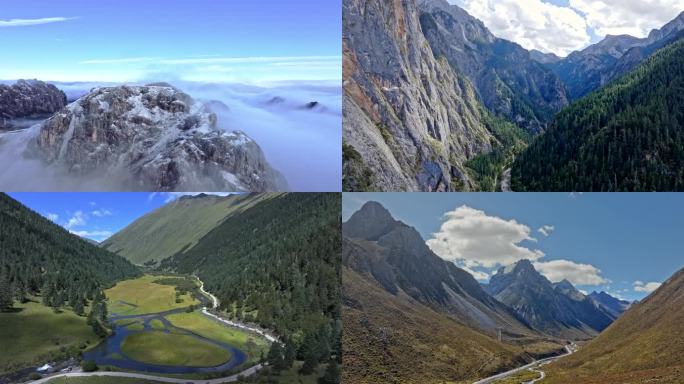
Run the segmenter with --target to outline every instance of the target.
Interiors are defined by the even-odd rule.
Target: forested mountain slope
[[[669,279],[657,290],[639,303],[634,304],[607,329],[596,338],[580,348],[578,352],[562,359],[550,366],[545,384],[623,383],[628,384],[654,383],[673,384],[680,384],[684,375],[684,343],[681,337],[684,332],[684,270],[680,270]]]
[[[512,169],[512,187],[518,191],[684,191],[684,97],[684,39],[659,51],[629,74],[602,89],[591,94],[560,113],[551,128],[536,140],[516,160]]]
[[[303,354],[302,345],[314,346],[322,362],[338,347],[341,333],[340,314],[340,249],[341,199],[338,193],[293,193],[275,195],[227,218],[197,242],[196,246],[162,261],[161,268],[187,274],[196,274],[205,284],[205,288],[217,296],[220,302],[220,309],[227,312],[229,316],[242,321],[253,321],[294,342]]]
[[[141,217],[103,242],[102,247],[125,257],[134,263],[139,264],[152,261],[158,262],[165,258],[192,247],[205,235],[229,216],[240,212],[265,199],[276,196],[276,194],[246,194],[223,196],[200,194],[195,196],[184,196],[157,209]]]
[[[13,299],[20,300],[30,295],[41,293],[45,303],[57,307],[64,305],[68,301],[83,301],[87,295],[90,300],[95,293],[119,280],[138,276],[140,273],[137,268],[122,257],[100,248],[72,234],[3,193],[0,198],[0,285],[11,290]]]

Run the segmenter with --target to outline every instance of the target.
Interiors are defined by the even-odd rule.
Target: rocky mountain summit
[[[469,273],[442,259],[431,251],[416,229],[394,219],[382,205],[376,202],[368,202],[347,221],[343,225],[343,265],[376,282],[386,291],[395,296],[407,296],[439,311],[448,314],[462,323],[492,334],[499,328],[510,334],[530,334],[535,333],[513,311],[487,294],[480,285]]]
[[[210,108],[195,102],[190,96],[167,84],[162,83],[145,86],[124,86],[93,89],[90,93],[64,108],[42,124],[37,140],[29,151],[47,163],[63,166],[69,174],[84,177],[107,175],[128,177],[129,186],[136,190],[170,191],[176,190],[264,191],[286,190],[287,184],[283,177],[268,164],[259,146],[245,134],[239,131],[228,132],[217,127],[217,118]]]
[[[594,336],[607,327],[616,318],[605,311],[590,298],[578,291],[567,279],[554,284],[540,274],[529,260],[521,260],[514,264],[498,270],[496,274],[491,277],[489,284],[485,285],[485,289],[498,300],[512,308],[535,329],[557,337],[572,339],[586,339]]]
[[[37,80],[18,80],[15,84],[11,85],[0,84],[0,129],[8,129],[12,127],[12,119],[20,118],[45,116],[53,113],[59,110],[65,106],[67,102],[66,95],[53,85]]]

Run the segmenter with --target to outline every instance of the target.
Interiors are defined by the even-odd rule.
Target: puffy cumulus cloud
[[[651,282],[645,283],[641,281],[635,281],[633,284],[633,288],[635,292],[641,292],[650,293],[654,291],[660,287],[662,283],[656,282]]]
[[[566,279],[574,285],[598,285],[610,282],[601,276],[601,270],[589,264],[582,264],[567,260],[560,259],[550,261],[533,263],[534,267],[543,275],[552,282],[558,282]]]
[[[438,231],[426,242],[430,249],[445,260],[454,261],[459,265],[463,265],[471,269],[477,267],[492,268],[498,265],[508,265],[522,259],[537,260],[545,255],[541,250],[530,249],[519,244],[525,240],[536,241],[530,234],[531,231],[529,227],[514,220],[507,220],[494,216],[489,216],[485,212],[464,205],[444,215],[444,221]]]
[[[59,217],[59,215],[55,213],[49,213],[49,212],[44,216],[51,221],[56,222],[58,221]]]
[[[544,225],[538,229],[538,232],[547,237],[555,230],[555,227],[551,225]]]
[[[474,270],[464,265],[459,265],[459,267],[467,272],[473,276],[476,280],[481,281],[485,281],[487,280],[491,277],[488,273],[481,271]]]
[[[653,29],[659,28],[673,19],[684,10],[684,0],[622,0],[618,1],[612,0],[569,0],[570,7],[581,13],[584,17],[588,25],[598,36],[627,34],[638,37],[645,37]]]
[[[497,36],[517,43],[528,49],[535,49],[545,52],[552,52],[564,57],[571,52],[585,47],[591,40],[587,27],[587,22],[578,12],[570,8],[558,6],[541,0],[450,0],[450,2],[462,7],[473,16],[479,19]]]

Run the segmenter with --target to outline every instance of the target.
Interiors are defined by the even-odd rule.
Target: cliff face
[[[204,190],[251,191],[285,190],[287,186],[282,176],[267,163],[259,146],[242,132],[228,132],[218,129],[216,116],[205,107],[194,102],[190,96],[168,85],[152,85],[141,87],[96,88],[89,94],[66,107],[42,124],[39,135],[30,151],[47,163],[64,166],[69,174],[84,177],[109,173],[127,174],[132,188],[159,191],[200,189]]]
[[[450,191],[468,189],[471,182],[465,172],[464,162],[477,155],[491,150],[493,137],[482,121],[484,110],[477,100],[476,93],[466,78],[454,72],[446,60],[436,58],[422,32],[419,18],[420,14],[416,0],[344,0],[343,5],[343,67],[344,89],[343,122],[344,154],[344,189],[351,190]]]
[[[482,101],[488,109],[532,133],[538,133],[544,130],[555,113],[568,104],[565,88],[559,77],[549,69],[533,59],[532,54],[518,44],[495,37],[480,20],[475,18],[462,9],[443,0],[420,0],[421,26],[434,54],[438,57],[444,56],[453,68],[466,75],[473,83]],[[553,60],[553,55],[542,55],[545,61]]]
[[[35,80],[20,80],[11,86],[0,84],[0,129],[6,129],[12,127],[11,119],[29,117],[33,117],[52,114],[65,106],[67,101],[65,94],[53,85]]]

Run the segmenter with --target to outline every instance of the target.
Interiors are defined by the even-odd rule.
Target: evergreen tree
[[[318,379],[318,384],[339,384],[341,379],[341,373],[339,365],[336,360],[331,360],[328,365],[324,374],[321,378]]]
[[[287,369],[291,368],[293,366],[296,356],[296,348],[292,341],[288,340],[287,340],[285,344],[285,346],[283,366]]]
[[[5,312],[12,308],[13,304],[13,299],[11,290],[9,282],[7,278],[3,276],[0,276],[0,312]]]
[[[283,351],[281,345],[277,342],[272,342],[268,355],[267,360],[272,370],[276,373],[283,369]]]

